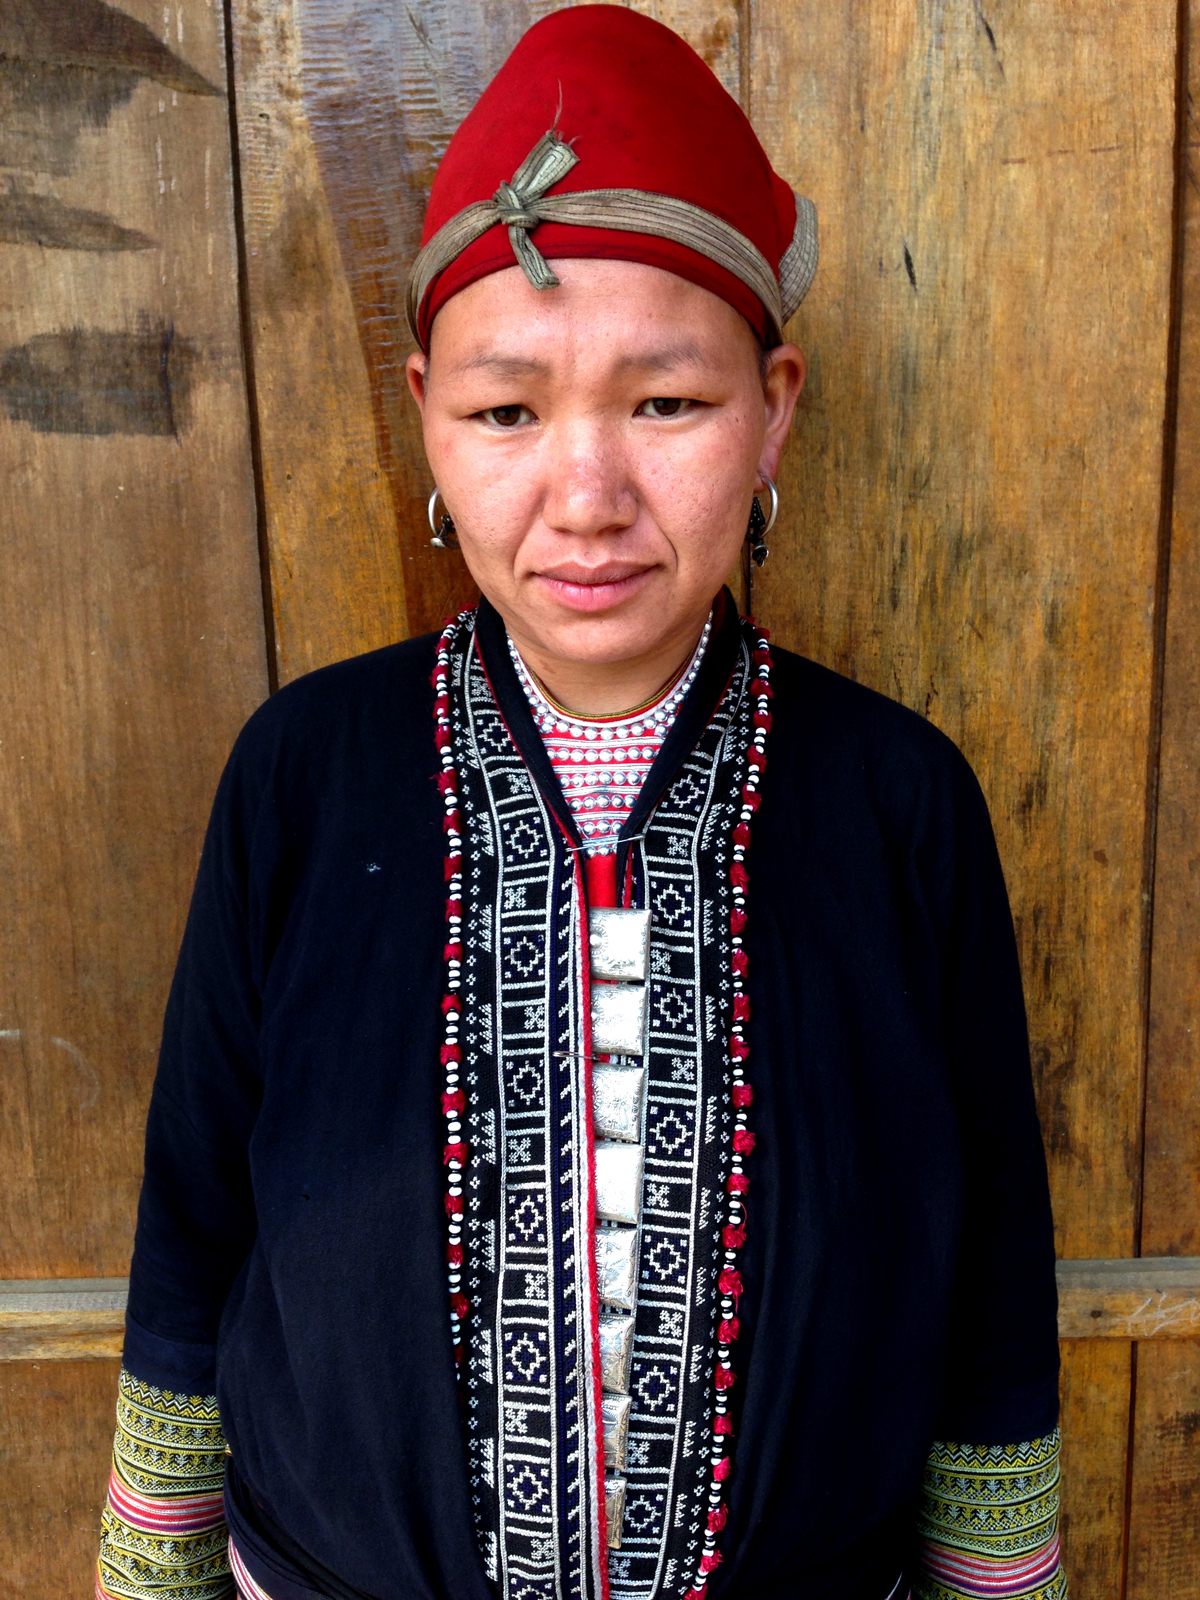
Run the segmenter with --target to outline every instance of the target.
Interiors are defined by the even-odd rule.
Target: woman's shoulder
[[[773,736],[775,772],[807,787],[814,783],[829,792],[868,794],[878,803],[907,812],[939,799],[973,809],[983,801],[972,767],[953,740],[936,726],[930,717],[838,672],[788,650],[773,648]]]

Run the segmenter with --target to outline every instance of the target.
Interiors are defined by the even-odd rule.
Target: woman
[[[434,542],[458,545],[485,598],[441,633],[316,673],[279,693],[243,731],[218,794],[172,996],[150,1116],[100,1593],[218,1597],[236,1584],[250,1600],[528,1600],[544,1596],[825,1597],[1065,1595],[1058,1559],[1055,1304],[1051,1228],[1011,922],[984,802],[961,756],[920,718],[783,650],[738,618],[722,582],[746,537],[762,559],[775,474],[805,369],[781,330],[816,268],[815,214],[776,177],[744,116],[690,49],[660,25],[618,7],[563,10],[532,28],[453,140],[437,178],[411,288],[411,381],[442,506]]]

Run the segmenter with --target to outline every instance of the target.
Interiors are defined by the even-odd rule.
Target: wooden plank
[[[94,1587],[100,1516],[104,1504],[114,1431],[118,1362],[89,1362],[42,1365],[35,1362],[0,1365],[0,1539],[6,1592],[26,1600],[60,1600],[91,1595]]]
[[[1200,921],[1200,809],[1195,802],[1200,771],[1200,120],[1200,0],[1192,0],[1182,192],[1181,333],[1157,818],[1146,1118],[1142,1251],[1192,1254],[1200,1249]]]
[[[1135,1253],[1142,1015],[1144,789],[1151,727],[1155,570],[1172,234],[1175,0],[939,6],[892,0],[865,8],[845,0],[754,0],[750,114],[780,172],[818,203],[823,263],[794,331],[811,356],[809,392],[780,486],[783,506],[771,561],[753,587],[755,610],[777,639],[901,700],[944,727],[974,762],[990,801],[1012,895],[1029,1003],[1035,1068],[1063,1256]]]
[[[1169,1258],[1156,1261],[1071,1261],[1058,1263],[1059,1335],[1064,1340],[1105,1338],[1125,1340],[1200,1338],[1200,1258]],[[0,1281],[0,1360],[69,1359],[117,1355],[121,1349],[128,1284],[127,1279],[54,1280]]]
[[[430,550],[425,508],[432,485],[402,367],[410,347],[402,313],[408,267],[417,250],[429,186],[450,136],[528,25],[558,6],[535,0],[472,8],[454,0],[429,0],[399,8],[384,0],[234,1],[239,126],[257,409],[280,679],[398,636],[430,630],[477,593],[460,557]],[[688,37],[735,95],[741,84],[741,7],[732,0],[643,0],[637,5]]]
[[[129,0],[122,11],[96,0],[4,0],[0,29],[8,95],[0,148],[8,205],[0,207],[0,511],[6,575],[0,590],[0,894],[9,928],[0,963],[0,1275],[30,1277],[126,1271],[141,1167],[144,1116],[166,995],[213,788],[235,732],[266,690],[255,511],[239,333],[221,8]]]
[[[281,683],[330,661],[393,642],[409,632],[397,514],[385,456],[387,436],[378,432],[368,375],[346,279],[303,104],[297,6],[256,0],[238,0],[233,7],[236,87],[248,305],[262,489],[271,570],[276,660]],[[363,181],[378,182],[378,167],[370,162]]]
[[[128,1295],[127,1279],[44,1280],[0,1282],[0,1361],[110,1359],[122,1354],[125,1309]]]
[[[1061,1393],[1062,1460],[1061,1519],[1063,1558],[1070,1593],[1082,1600],[1121,1600],[1131,1377],[1131,1345],[1107,1340],[1086,1343],[1072,1340],[1062,1346]]]
[[[1060,1338],[1176,1339],[1200,1338],[1200,1258],[1170,1258],[1154,1260],[1059,1261],[1057,1270],[1059,1297],[1058,1321]]]
[[[1200,1343],[1138,1347],[1132,1469],[1127,1600],[1200,1600],[1200,1392]]]

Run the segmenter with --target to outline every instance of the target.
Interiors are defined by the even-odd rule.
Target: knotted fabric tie
[[[817,220],[813,202],[796,195],[796,230],[776,272],[751,240],[724,219],[686,200],[637,189],[594,189],[551,195],[546,192],[570,172],[580,159],[553,128],[541,137],[509,182],[501,183],[492,199],[469,204],[444,224],[418,253],[408,283],[407,306],[410,329],[417,340],[419,310],[430,284],[469,246],[495,225],[505,225],[518,264],[531,285],[538,290],[556,287],[559,281],[528,236],[542,221],[643,234],[669,239],[713,260],[747,285],[767,309],[778,335],[812,283],[817,263]]]
[[[579,158],[554,130],[549,130],[539,141],[521,164],[510,183],[502,183],[496,191],[493,200],[499,222],[506,227],[517,260],[530,284],[537,289],[556,287],[559,281],[530,239],[528,233],[544,219],[536,206],[551,186],[561,180],[577,163]]]

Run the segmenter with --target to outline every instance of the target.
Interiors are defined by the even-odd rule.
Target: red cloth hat
[[[764,343],[772,346],[812,280],[816,265],[816,210],[775,174],[746,116],[694,50],[663,24],[620,6],[601,4],[562,9],[531,26],[451,141],[433,184],[422,241],[409,288],[409,316],[415,338],[427,350],[432,321],[447,299],[476,280],[519,263],[539,289],[558,283],[545,263],[558,257],[636,260],[669,270],[721,296],[746,317]]]

